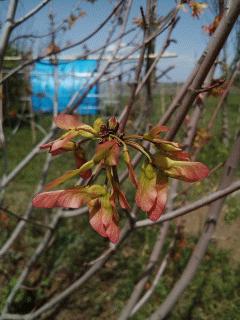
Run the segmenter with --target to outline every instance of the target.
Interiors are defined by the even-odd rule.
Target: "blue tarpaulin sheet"
[[[53,112],[53,105],[55,90],[56,77],[58,77],[57,93],[58,101],[58,112],[64,111],[69,102],[76,92],[83,93],[91,81],[91,77],[97,68],[97,60],[76,60],[72,61],[66,60],[59,60],[57,65],[53,65],[49,60],[43,60],[35,64],[31,72],[30,78],[32,90],[32,102],[33,110],[37,112]],[[78,107],[75,113],[84,114],[96,114],[99,109],[98,86],[96,85],[90,90],[88,94]]]

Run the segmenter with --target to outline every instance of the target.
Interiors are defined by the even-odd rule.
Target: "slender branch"
[[[127,302],[120,315],[119,320],[125,320],[129,318],[133,310],[141,296],[146,284],[154,270],[158,261],[163,248],[168,231],[170,226],[170,222],[166,222],[160,228],[153,248],[148,262],[144,269],[144,270],[139,280],[135,286],[128,301]],[[172,208],[175,192],[177,185],[175,180],[170,189],[168,203],[167,207],[170,211]]]
[[[240,70],[240,61],[239,63],[238,61],[236,70],[232,73],[232,75],[229,80],[228,83],[228,84],[223,93],[221,96],[216,108],[215,109],[208,123],[208,127],[207,128],[209,132],[212,128],[215,120],[219,111],[223,105],[228,96],[230,90],[236,78],[239,74]]]
[[[10,0],[8,8],[7,16],[6,21],[3,28],[1,35],[0,44],[0,71],[2,71],[3,62],[3,58],[6,50],[11,33],[12,32],[14,23],[13,22],[15,15],[18,3],[18,0]]]
[[[206,92],[202,94],[200,103],[199,104],[196,98],[195,104],[195,108],[191,116],[190,122],[189,123],[187,135],[185,139],[183,144],[185,148],[185,150],[189,151],[192,146],[197,130],[197,126],[205,106],[204,102],[207,97],[207,92]],[[213,78],[216,67],[216,64],[214,64],[211,69],[208,75],[204,84],[207,88],[212,82]]]
[[[40,3],[34,8],[25,15],[17,20],[14,21],[13,28],[17,27],[18,26],[29,19],[30,18],[38,12],[52,0],[44,0]]]
[[[136,222],[135,228],[140,228],[149,226],[164,222],[165,221],[171,220],[184,215],[190,212],[191,212],[208,205],[215,201],[224,197],[240,189],[240,180],[237,180],[237,181],[231,184],[230,186],[218,191],[214,192],[209,195],[202,198],[188,205],[182,207],[171,212],[167,213],[162,216],[161,216],[159,220],[155,222],[152,222],[147,219],[145,219],[141,221]]]
[[[6,208],[0,206],[0,210],[3,212],[4,212],[9,215],[17,219],[17,220],[21,220],[26,222],[27,223],[34,225],[38,227],[49,229],[51,229],[51,227],[47,225],[43,224],[39,222],[33,221],[35,220],[25,218],[21,216],[20,216],[12,211]]]
[[[133,309],[131,313],[131,317],[141,309],[151,297],[155,290],[167,266],[168,261],[171,253],[171,249],[172,249],[175,243],[175,239],[173,239],[169,246],[167,250],[167,253],[162,260],[161,264],[160,265],[152,282],[152,283],[151,287],[147,290],[141,298],[136,304]]]
[[[177,116],[171,129],[167,135],[166,138],[170,140],[175,136],[185,117],[188,111],[195,99],[197,95],[196,90],[200,89],[203,83],[215,60],[219,54],[234,25],[239,15],[240,11],[240,0],[236,0],[233,4],[229,10],[228,14],[225,15],[221,21],[219,26],[214,34],[213,38],[211,39],[207,48],[205,56],[200,63],[201,66],[183,100]]]
[[[119,8],[124,2],[126,0],[120,0],[116,6],[115,6],[111,12],[99,26],[84,38],[72,44],[67,45],[60,50],[59,53],[61,53],[65,51],[73,48],[87,41],[100,31],[107,23],[109,21]],[[23,63],[17,67],[11,70],[6,76],[2,78],[0,84],[7,80],[7,79],[15,74],[27,66],[32,64],[40,60],[50,56],[52,55],[51,51],[50,53],[44,54]]]

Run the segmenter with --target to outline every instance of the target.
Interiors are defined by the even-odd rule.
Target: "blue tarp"
[[[90,82],[92,73],[97,71],[97,60],[78,60],[74,61],[64,60],[59,60],[57,67],[47,60],[43,60],[35,64],[30,76],[32,91],[32,100],[33,110],[37,112],[52,112],[53,110],[54,90],[54,71],[58,76],[58,111],[60,112],[64,110],[75,93],[78,92],[82,93]],[[79,106],[76,112],[80,114],[97,114],[99,107],[99,101],[98,94],[99,92],[97,84],[91,89],[86,97]]]

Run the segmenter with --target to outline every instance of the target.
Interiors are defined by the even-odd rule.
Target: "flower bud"
[[[108,128],[113,131],[116,132],[118,130],[119,124],[116,118],[117,117],[112,116],[114,117],[109,118],[108,123]]]

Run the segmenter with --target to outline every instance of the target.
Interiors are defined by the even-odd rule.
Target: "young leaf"
[[[169,128],[165,126],[161,125],[156,125],[156,126],[151,129],[150,128],[149,134],[146,134],[152,137],[157,137],[161,132],[165,132],[169,131]]]
[[[57,155],[64,152],[74,150],[75,146],[75,143],[71,141],[70,140],[77,135],[72,132],[70,132],[57,139],[46,144],[40,146],[40,149],[49,149],[49,154],[50,152],[52,156]]]
[[[101,128],[104,124],[104,122],[102,118],[98,118],[94,121],[93,128],[98,134],[101,130]]]
[[[170,177],[182,180],[189,182],[193,182],[201,180],[208,176],[209,172],[209,169],[203,164],[199,162],[183,161],[174,160],[159,153],[157,153],[152,157],[153,159],[153,163],[160,168],[160,169],[164,171],[164,173]]]
[[[106,165],[111,166],[115,166],[119,163],[120,148],[117,141],[113,140],[112,140],[99,144],[97,147],[96,152],[93,158],[94,163],[98,163],[103,160]]]
[[[160,182],[159,180],[156,186],[157,196],[154,204],[150,211],[148,213],[148,217],[153,221],[155,221],[159,219],[166,205],[167,199],[168,179],[166,178],[161,178]]]
[[[88,203],[89,213],[89,222],[93,229],[97,232],[103,237],[107,237],[107,234],[104,226],[102,222],[101,205],[100,201],[97,199],[98,200],[94,200]]]
[[[89,208],[90,219],[90,223],[94,230],[104,237],[108,237],[111,242],[116,243],[118,242],[120,233],[120,230],[117,224],[117,214],[114,207],[112,205],[109,194],[108,194],[95,201],[92,201],[88,204]]]
[[[119,203],[121,207],[121,208],[126,209],[130,209],[130,206],[126,197],[125,193],[120,190],[119,191],[119,195],[118,193],[119,199]]]
[[[83,125],[84,124],[80,121],[80,117],[77,115],[72,115],[60,113],[60,114],[55,117],[54,116],[54,121],[57,126],[58,127],[62,129],[67,130],[75,129]]]
[[[76,163],[77,168],[79,168],[84,164],[87,162],[85,156],[84,150],[80,147],[78,147],[74,152]],[[87,179],[91,177],[92,173],[92,171],[93,170],[89,169],[81,173],[80,172],[80,176],[84,179]]]
[[[94,162],[91,160],[83,164],[79,169],[71,170],[70,170],[66,172],[61,176],[55,179],[49,183],[44,187],[44,190],[49,190],[58,185],[64,182],[73,177],[85,172],[90,169],[94,166]]]
[[[78,208],[94,199],[105,196],[106,192],[107,192],[105,187],[100,185],[94,185],[90,186],[82,187],[78,186],[73,188],[62,190],[53,191],[47,192],[43,192],[38,194],[34,197],[32,202],[35,207],[46,208],[60,207],[69,208]]]
[[[178,179],[189,182],[193,182],[201,180],[207,177],[209,173],[209,170],[207,166],[199,162],[183,161],[174,161],[174,163],[169,169],[165,170],[165,173],[169,176],[173,178]]]
[[[74,188],[70,189],[53,191],[47,192],[43,192],[38,194],[34,197],[32,202],[34,207],[45,208],[52,208],[56,207],[73,208],[79,208],[85,203],[89,200],[86,196],[86,194],[81,193],[82,189],[83,188],[77,187],[79,188]]]

